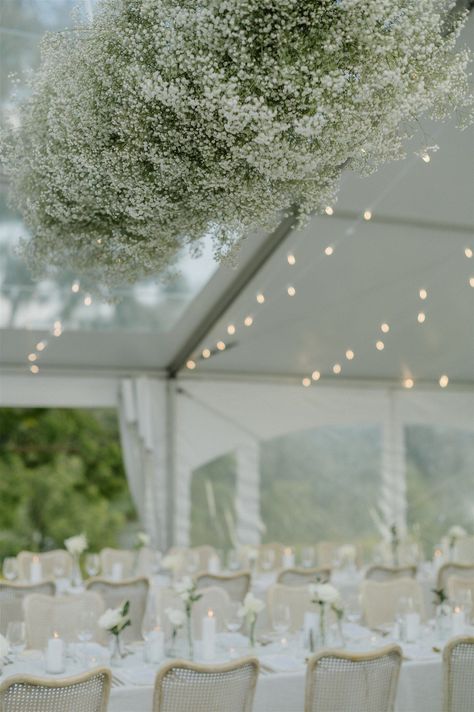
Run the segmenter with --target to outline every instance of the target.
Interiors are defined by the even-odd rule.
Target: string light
[[[311,379],[307,377],[306,377],[302,379],[302,385],[305,387],[309,387],[311,384]]]
[[[196,368],[196,364],[194,360],[190,359],[186,362],[186,366],[189,370],[193,370]]]
[[[353,360],[355,355],[353,351],[350,349],[348,350],[347,350],[345,355],[347,360]]]
[[[253,324],[253,320],[252,316],[248,315],[244,320],[244,325],[248,327],[249,327]]]
[[[372,213],[370,210],[366,210],[365,212],[364,210],[363,216],[364,220],[369,221],[372,219]]]
[[[46,348],[47,344],[47,342],[45,341],[41,341],[36,344],[36,350],[40,352],[41,352]]]
[[[220,351],[224,351],[226,347],[226,346],[225,342],[221,341],[218,341],[216,345],[218,350]]]
[[[380,351],[384,350],[385,346],[383,341],[379,340],[380,341],[377,341],[375,345],[376,345],[376,349]]]
[[[384,322],[384,323],[381,324],[380,328],[383,333],[387,333],[390,331],[390,327],[389,324]]]
[[[32,362],[36,361],[38,357],[36,353],[31,353],[28,355],[28,359],[31,363]]]
[[[74,281],[71,287],[71,291],[74,293],[78,293],[80,289],[80,284],[79,280],[75,280],[77,281]]]
[[[474,277],[471,277],[469,280],[469,282],[470,286],[474,288]]]
[[[419,312],[417,316],[417,320],[420,324],[424,323],[426,318],[426,314],[423,312]]]
[[[311,376],[313,381],[317,381],[320,379],[321,375],[319,371],[317,370],[316,370],[312,372],[312,376]]]
[[[445,374],[441,376],[439,380],[439,384],[441,388],[446,388],[449,382],[449,377]]]
[[[325,248],[324,252],[327,256],[331,256],[334,252],[334,248],[330,245]]]
[[[30,369],[31,373],[36,374],[39,372],[39,366],[35,364],[34,364],[30,366]]]
[[[98,245],[102,244],[102,239],[100,238],[99,237],[96,241]]]
[[[403,381],[403,385],[406,389],[410,389],[413,388],[414,384],[414,380],[411,378],[407,378]]]
[[[61,336],[62,332],[62,326],[61,321],[58,320],[54,322],[53,327],[53,334],[56,338],[57,337]]]
[[[419,290],[419,298],[422,300],[426,300],[428,294],[426,289],[423,288]]]
[[[288,265],[293,266],[296,264],[296,259],[293,253],[289,253],[287,256]]]
[[[335,363],[333,366],[332,371],[333,369],[333,373],[337,375],[341,373],[342,369],[341,365],[339,363]]]
[[[206,359],[210,358],[211,354],[211,352],[208,348],[204,348],[202,352],[202,356],[205,360]]]
[[[90,295],[86,295],[84,299],[84,305],[86,306],[90,306],[92,303],[92,298]]]
[[[296,290],[294,286],[290,286],[287,288],[287,292],[290,297],[291,297],[295,296],[296,292]]]
[[[334,210],[331,206],[327,206],[325,209],[325,211],[326,215],[331,216],[334,214]]]
[[[473,257],[473,251],[471,248],[467,247],[464,251],[466,257],[470,259]]]
[[[265,301],[265,297],[263,293],[260,292],[256,295],[256,299],[259,304],[263,304]]]
[[[430,155],[426,152],[421,155],[422,160],[426,163],[430,163],[431,159]]]
[[[236,328],[234,324],[229,324],[227,327],[227,333],[230,335],[234,335],[236,331]]]

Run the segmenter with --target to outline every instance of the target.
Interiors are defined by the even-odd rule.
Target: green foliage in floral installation
[[[13,554],[24,548],[42,550],[63,546],[64,538],[83,530],[87,535],[91,549],[96,550],[108,545],[116,545],[118,535],[135,515],[124,473],[115,413],[108,411],[93,411],[69,409],[0,409],[0,556]]]
[[[462,20],[446,21],[450,5],[443,0],[190,0],[100,0],[92,22],[81,22],[73,30],[48,35],[42,45],[42,65],[32,81],[32,94],[15,115],[15,123],[5,142],[6,165],[16,202],[33,236],[26,252],[32,265],[93,272],[107,284],[131,282],[144,275],[155,275],[172,264],[179,249],[187,244],[196,250],[203,235],[212,234],[218,257],[225,257],[251,230],[274,227],[283,211],[296,204],[302,218],[334,201],[344,166],[364,175],[404,155],[404,140],[416,132],[419,118],[427,113],[438,119],[466,106],[468,52],[454,50]]]

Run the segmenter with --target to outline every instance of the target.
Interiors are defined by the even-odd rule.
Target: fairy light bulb
[[[30,369],[31,373],[36,374],[39,372],[39,366],[35,364],[34,364],[30,366]]]
[[[193,370],[196,368],[196,364],[194,360],[190,359],[186,362],[186,366],[189,370]]]
[[[35,362],[36,361],[38,357],[36,353],[30,353],[28,356],[28,360],[31,362]]]
[[[425,322],[426,318],[426,314],[423,312],[419,312],[417,316],[417,319],[418,323],[422,324]]]
[[[390,327],[389,324],[384,322],[384,323],[381,324],[380,328],[383,333],[387,333],[390,331]]]
[[[263,304],[265,301],[265,297],[263,293],[260,292],[256,295],[256,299],[259,304]]]
[[[431,159],[430,155],[426,152],[424,153],[423,153],[421,157],[424,162],[426,163],[430,163]]]
[[[379,340],[378,340],[375,345],[376,345],[376,349],[380,351],[384,350],[385,346],[383,341]]]
[[[288,265],[293,266],[296,264],[296,259],[293,253],[289,253],[287,256]]]
[[[92,298],[90,295],[86,295],[84,298],[84,305],[86,306],[90,306],[92,303]]]
[[[449,382],[449,377],[445,374],[444,374],[440,377],[439,382],[439,384],[441,388],[445,388],[448,386]]]
[[[469,280],[469,284],[473,289],[474,287],[474,277],[471,277]]]
[[[363,212],[363,217],[365,221],[370,221],[372,218],[372,214],[371,210],[367,210]]]
[[[403,382],[403,386],[407,389],[409,389],[413,388],[414,384],[414,380],[412,378],[408,377],[409,378],[405,378]]]
[[[230,335],[234,335],[236,331],[236,328],[234,324],[229,324],[227,327],[227,333]]]
[[[46,347],[47,346],[47,342],[43,341],[41,341],[36,344],[36,350],[40,352],[42,352]]]
[[[296,292],[296,290],[294,286],[288,286],[287,291],[288,295],[291,297],[295,296]]]
[[[333,369],[333,373],[337,375],[341,373],[342,369],[341,365],[339,363],[335,363],[333,366],[332,371]]]
[[[467,247],[466,249],[465,247],[464,253],[467,258],[470,259],[473,257],[473,251],[471,248]]]
[[[302,379],[302,385],[305,387],[309,387],[311,384],[311,379],[307,377],[306,377]]]
[[[324,251],[325,255],[330,256],[334,253],[334,248],[330,245],[326,247]]]
[[[218,341],[216,345],[216,346],[219,351],[223,351],[226,349],[226,345],[225,342],[221,341]]]
[[[317,381],[320,379],[321,375],[319,371],[318,370],[314,370],[316,371],[313,371],[311,376],[313,381]]]
[[[345,355],[347,360],[353,360],[355,355],[353,350],[349,349],[348,348]]]
[[[426,300],[428,295],[427,290],[423,288],[419,290],[419,298],[422,300]]]
[[[71,291],[74,293],[78,293],[80,289],[80,284],[79,280],[75,280],[72,285],[71,287]]]
[[[249,327],[253,324],[253,320],[252,316],[248,315],[244,320],[244,325],[248,327]]]
[[[326,206],[325,211],[326,215],[331,216],[334,214],[334,209],[330,206]]]
[[[206,359],[210,358],[211,354],[211,353],[210,349],[206,348],[204,348],[202,352],[202,356],[205,360]]]

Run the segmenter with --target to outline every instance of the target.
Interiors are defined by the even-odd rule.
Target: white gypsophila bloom
[[[330,584],[312,584],[310,587],[310,593],[316,603],[324,603],[333,604],[338,602],[340,598],[340,593],[335,587]]]
[[[239,609],[238,614],[241,618],[249,615],[256,615],[262,611],[265,607],[264,602],[256,597],[250,592],[246,594],[246,595],[242,605]]]
[[[334,202],[344,166],[365,176],[386,162],[404,157],[404,141],[414,133],[420,115],[444,118],[455,109],[469,107],[467,74],[468,52],[454,48],[464,18],[447,15],[453,4],[438,0],[221,0],[184,1],[170,0],[101,0],[91,24],[44,38],[41,67],[32,80],[32,94],[19,109],[20,123],[7,129],[3,146],[14,201],[32,234],[23,251],[37,272],[47,267],[87,272],[109,286],[156,274],[172,265],[180,248],[187,245],[196,252],[203,236],[211,234],[218,259],[231,255],[244,236],[257,229],[273,229],[281,218],[281,212],[294,206],[301,222],[311,213]]]
[[[124,621],[121,608],[114,609],[107,609],[98,620],[98,625],[103,629],[109,631],[118,626],[121,626]]]
[[[172,625],[175,627],[179,627],[183,626],[186,621],[186,615],[184,611],[179,609],[165,608],[165,612]]]
[[[82,534],[70,537],[63,542],[68,552],[72,555],[79,555],[83,553],[88,547],[88,543],[86,535],[82,533]]]

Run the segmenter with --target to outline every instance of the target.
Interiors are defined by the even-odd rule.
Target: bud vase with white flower
[[[3,667],[5,663],[5,659],[7,658],[9,651],[10,646],[8,640],[0,633],[0,674],[2,673]]]
[[[190,659],[192,660],[194,656],[193,646],[192,623],[191,617],[193,604],[202,598],[202,594],[197,593],[196,583],[189,576],[185,576],[182,580],[175,584],[175,590],[184,604],[186,617],[187,627],[188,654]]]
[[[183,627],[186,622],[187,618],[186,614],[183,610],[179,609],[171,608],[166,608],[165,612],[172,626],[171,645],[168,655],[171,657],[176,657],[177,655],[176,647],[177,641],[177,637],[179,630]]]
[[[400,562],[399,554],[400,540],[398,533],[398,529],[396,525],[397,524],[393,524],[390,529],[390,543],[392,555],[392,564],[394,567],[398,567]]]
[[[323,647],[326,643],[326,628],[327,624],[326,615],[327,608],[332,609],[337,614],[336,610],[342,610],[339,605],[340,597],[339,591],[333,586],[327,583],[323,583],[319,584],[312,584],[309,586],[310,594],[312,598],[312,603],[319,605],[319,621],[320,643]]]
[[[255,631],[258,614],[265,608],[265,603],[249,592],[245,597],[243,604],[238,611],[238,617],[245,618],[249,631],[250,648],[254,648],[256,643],[255,636]]]
[[[73,560],[73,564],[71,578],[71,582],[74,587],[80,587],[82,583],[82,576],[80,564],[80,557],[88,548],[88,543],[86,535],[83,533],[78,535],[67,538],[64,542],[66,548]]]
[[[122,640],[119,635],[132,623],[128,615],[130,607],[130,603],[127,599],[120,607],[113,609],[108,609],[99,619],[98,623],[101,628],[109,632],[112,636],[112,647],[111,664],[120,665],[122,659],[125,655],[122,645]]]
[[[455,550],[458,540],[463,538],[467,536],[466,530],[461,526],[457,525],[453,525],[448,531],[449,549],[449,557],[452,562],[454,560]]]

